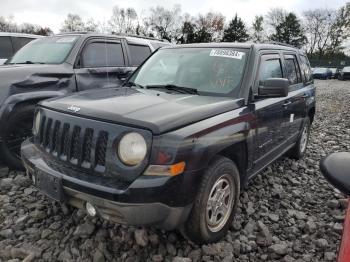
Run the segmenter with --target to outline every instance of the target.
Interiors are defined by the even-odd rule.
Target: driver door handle
[[[283,106],[284,107],[286,107],[292,103],[291,101],[288,101],[284,103]]]

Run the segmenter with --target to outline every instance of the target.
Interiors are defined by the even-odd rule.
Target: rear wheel
[[[295,146],[290,150],[289,155],[291,157],[295,159],[299,159],[303,158],[306,152],[307,146],[309,139],[311,123],[309,118],[308,116],[305,120],[302,130],[300,134],[297,142]]]
[[[214,242],[219,240],[225,236],[232,221],[238,202],[240,190],[240,181],[238,169],[234,163],[229,159],[218,155],[211,163],[204,175],[193,207],[188,220],[185,224],[183,231],[186,237],[198,244]]]
[[[1,141],[0,145],[0,149],[1,155],[6,164],[12,169],[19,170],[24,170],[20,155],[20,150],[22,142],[26,139],[32,135],[33,116],[35,107],[35,105],[21,105],[15,108],[13,113],[9,117],[7,121],[0,131]]]

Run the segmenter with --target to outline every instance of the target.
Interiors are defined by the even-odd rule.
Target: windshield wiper
[[[161,88],[173,91],[176,91],[180,93],[191,94],[198,94],[198,93],[197,89],[193,88],[186,87],[174,85],[175,84],[169,84],[165,85],[147,85],[146,88],[149,89],[154,89],[158,88],[163,89]]]
[[[35,62],[28,60],[24,62],[12,63],[8,63],[11,64],[46,64],[42,62]]]
[[[134,83],[134,82],[129,81],[125,83],[121,86],[128,86],[126,87],[136,86],[136,87],[145,89],[145,87],[139,84]]]

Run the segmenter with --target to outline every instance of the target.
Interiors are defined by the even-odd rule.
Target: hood
[[[155,134],[159,134],[173,130],[225,112],[239,108],[244,105],[244,99],[233,99],[222,97],[202,96],[196,95],[167,93],[162,91],[127,88],[121,88],[117,89],[106,89],[83,92],[62,98],[47,100],[40,104],[44,107],[80,116],[128,125],[151,130]]]

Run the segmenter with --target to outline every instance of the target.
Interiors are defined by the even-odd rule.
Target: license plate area
[[[42,192],[49,197],[57,201],[62,202],[65,200],[62,183],[62,178],[58,176],[50,174],[44,171],[37,169],[36,169],[34,173],[33,181],[35,186],[36,187]]]

